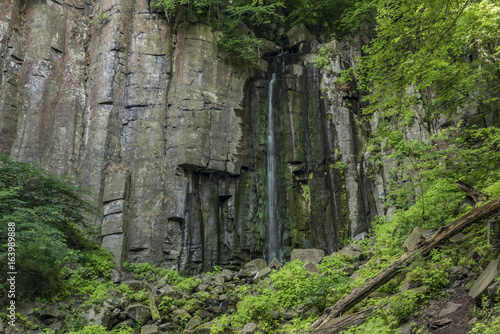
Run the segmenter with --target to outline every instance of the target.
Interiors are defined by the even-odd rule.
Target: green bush
[[[33,165],[10,160],[8,156],[0,156],[0,262],[9,263],[7,249],[9,233],[15,228],[15,242],[11,238],[10,243],[15,243],[15,269],[19,296],[30,297],[48,295],[56,291],[58,286],[68,273],[64,265],[80,261],[91,271],[94,277],[108,271],[113,266],[111,258],[101,247],[94,244],[86,238],[83,229],[86,225],[86,215],[96,213],[95,208],[89,201],[85,200],[82,193],[71,180],[53,175]],[[0,294],[6,293],[6,270],[1,270],[0,275]]]

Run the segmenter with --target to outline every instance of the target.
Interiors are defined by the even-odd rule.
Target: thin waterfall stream
[[[268,218],[268,260],[270,261],[279,257],[279,242],[278,223],[276,217],[277,202],[276,181],[276,159],[275,144],[274,127],[273,104],[273,92],[276,80],[276,70],[272,73],[272,77],[269,83],[268,104],[267,154],[267,190],[268,204],[267,208]]]

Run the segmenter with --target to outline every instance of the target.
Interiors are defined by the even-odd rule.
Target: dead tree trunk
[[[485,218],[496,211],[500,210],[500,197],[482,206],[474,209],[460,218],[435,232],[433,236],[410,250],[399,258],[388,267],[374,277],[367,279],[363,285],[352,290],[334,305],[326,309],[323,315],[317,321],[312,324],[311,328],[321,329],[330,327],[329,324],[332,320],[350,309],[371,293],[383,285],[399,273],[401,269],[408,266],[417,256],[420,253],[425,256],[435,247],[444,241],[463,230],[466,227]]]

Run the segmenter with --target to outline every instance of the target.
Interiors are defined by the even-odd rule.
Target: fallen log
[[[353,326],[359,325],[365,322],[368,317],[374,314],[383,306],[385,306],[385,303],[381,306],[373,307],[373,306],[357,312],[350,314],[338,317],[329,321],[327,326],[322,326],[321,328],[310,330],[310,333],[315,334],[324,334],[337,333],[343,330],[345,330]]]
[[[470,195],[475,204],[475,207],[478,203],[482,203],[484,200],[484,196],[480,191],[473,187],[467,184],[462,181],[456,181],[456,186]]]
[[[420,253],[425,256],[434,248],[444,241],[461,231],[468,226],[485,218],[496,211],[500,210],[500,197],[480,207],[478,207],[446,226],[436,231],[431,238],[424,241],[405,253],[388,267],[375,276],[366,280],[360,287],[353,289],[345,296],[334,305],[325,309],[324,314],[316,321],[311,325],[311,329],[321,329],[330,327],[331,321],[347,311],[362,300],[371,293],[383,285],[398,274],[401,270],[409,265]],[[323,332],[326,333],[335,333],[333,332]]]

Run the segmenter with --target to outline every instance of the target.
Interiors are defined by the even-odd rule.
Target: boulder
[[[211,330],[211,329],[215,324],[215,322],[207,322],[197,327],[193,332],[193,333],[200,334],[210,334]]]
[[[196,316],[192,318],[191,319],[187,324],[185,330],[186,331],[189,333],[190,333],[202,324],[202,321],[200,317]],[[195,333],[194,331],[193,333]]]
[[[243,327],[242,334],[247,334],[260,333],[262,332],[257,325],[258,324],[252,323],[248,323]]]
[[[42,308],[40,312],[40,318],[44,319],[47,318],[61,318],[61,314],[60,309],[57,305],[53,304],[49,304]]]
[[[272,269],[278,270],[282,268],[283,266],[283,265],[278,259],[274,258],[269,264],[268,267]]]
[[[403,293],[411,289],[413,289],[419,286],[420,284],[416,279],[414,273],[410,272],[406,274],[405,278],[401,287],[401,292]]]
[[[412,233],[411,234],[404,243],[403,246],[404,251],[406,252],[415,248],[419,244],[423,241],[430,238],[434,233],[434,231],[430,229],[428,230],[423,230],[423,229],[419,227],[415,227]]]
[[[364,239],[369,237],[369,234],[367,232],[363,232],[353,237],[352,240],[355,240],[360,241],[364,240]]]
[[[197,311],[197,313],[198,317],[202,319],[202,320],[207,318],[211,319],[215,316],[213,314],[203,309],[201,309]]]
[[[250,272],[252,273],[257,272],[263,269],[267,266],[267,262],[263,259],[256,259],[249,262],[245,265],[245,269]]]
[[[229,281],[231,280],[233,276],[233,272],[231,272],[231,271],[227,269],[223,269],[220,275],[222,275],[222,277],[226,280],[224,281]]]
[[[487,294],[490,300],[494,301],[495,302],[498,297],[498,290],[500,286],[500,282],[497,281],[489,285],[487,289]]]
[[[261,270],[255,275],[254,280],[257,280],[262,279],[270,275],[272,271],[269,267],[266,267]]]
[[[85,307],[82,311],[82,317],[90,324],[102,326],[108,328],[106,329],[111,329],[113,325],[119,322],[118,316],[121,314],[121,310],[105,302],[104,305],[97,305],[91,304]]]
[[[362,248],[356,247],[361,245],[354,244],[351,244],[346,246],[339,251],[340,254],[343,254],[351,258],[356,259],[360,258],[362,255],[362,251],[359,250],[364,248],[360,247]]]
[[[460,232],[449,239],[450,241],[455,243],[459,243],[463,242],[465,236],[464,234]]]
[[[261,54],[261,56],[265,54],[279,51],[280,48],[273,42],[263,38],[261,38],[260,41],[261,42],[259,47]]]
[[[438,316],[438,317],[442,317],[455,312],[462,306],[462,304],[458,304],[451,302],[447,302],[444,307],[440,312]]]
[[[151,312],[152,319],[156,321],[161,321],[161,317],[160,316],[159,311],[156,305],[155,298],[152,292],[149,292],[148,295],[149,304],[149,308]]]
[[[320,263],[322,259],[325,255],[324,251],[321,249],[294,249],[291,253],[291,261],[298,259],[303,262],[307,262]]]
[[[132,292],[147,291],[147,292],[151,291],[151,289],[148,283],[143,281],[137,280],[129,280],[122,283],[124,284],[131,288],[134,291]]]
[[[411,334],[412,332],[412,327],[417,324],[414,320],[411,320],[399,325],[400,333],[403,334]]]
[[[187,311],[183,309],[176,309],[172,314],[173,323],[178,324],[186,323],[192,318],[188,311]]]
[[[284,312],[283,315],[284,319],[290,321],[288,320],[292,320],[295,316],[295,313],[293,312]]]
[[[216,284],[214,285],[218,285],[220,286],[224,285],[225,281],[225,279],[223,275],[222,274],[218,274],[214,276],[213,281]]]
[[[316,39],[316,37],[310,33],[306,27],[302,24],[298,24],[293,27],[287,32],[287,36],[289,41],[289,45],[293,45],[297,44],[301,42],[310,42]]]
[[[362,245],[353,243],[349,245],[350,248],[354,250],[359,252],[363,252],[364,251],[364,247]]]
[[[319,268],[317,264],[310,262],[307,263],[303,265],[303,269],[309,272],[315,273],[319,273]]]
[[[159,329],[158,326],[153,324],[154,325],[146,325],[141,327],[141,334],[157,334],[159,333]]]
[[[146,306],[139,303],[132,303],[126,308],[125,312],[129,318],[133,319],[136,322],[146,323],[151,317],[151,310]]]
[[[220,295],[224,293],[224,288],[221,286],[215,286],[212,290],[212,294],[215,294]]]
[[[469,290],[469,295],[477,301],[475,302],[480,302],[482,297],[487,291],[488,286],[499,276],[499,271],[500,257],[495,260],[491,261],[487,267],[480,275]]]

